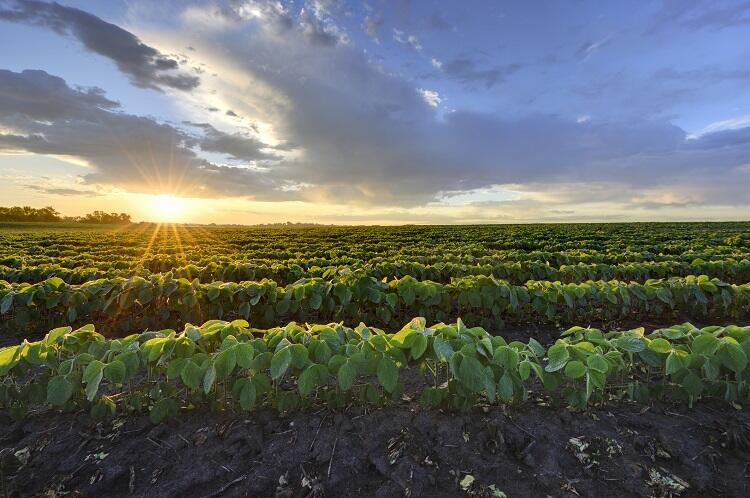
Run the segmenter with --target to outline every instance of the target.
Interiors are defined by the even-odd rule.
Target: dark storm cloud
[[[87,12],[58,4],[32,0],[0,0],[0,19],[12,22],[24,23],[48,28],[62,35],[72,36],[77,39],[89,50],[113,61],[121,71],[127,75],[135,85],[145,88],[159,89],[167,87],[183,90],[191,90],[199,85],[199,78],[182,72],[176,60],[143,43],[134,35],[116,25],[107,22]]]

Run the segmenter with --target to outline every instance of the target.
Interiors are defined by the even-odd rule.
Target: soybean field
[[[515,496],[640,496],[747,495],[750,419],[746,411],[750,387],[750,222],[529,225],[270,228],[149,224],[98,226],[29,223],[0,225],[0,405],[5,427],[0,433],[5,450],[0,461],[6,496],[78,492],[85,495],[326,496]]]

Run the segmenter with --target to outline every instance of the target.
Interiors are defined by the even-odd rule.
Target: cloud
[[[304,35],[311,44],[322,46],[333,46],[339,43],[348,43],[348,37],[329,19],[321,17],[322,9],[310,10],[302,8],[300,12],[299,17],[299,24]]]
[[[443,101],[437,91],[435,91],[419,88],[418,91],[422,96],[426,103],[432,107],[437,107]]]
[[[233,159],[237,161],[250,162],[262,160],[279,159],[279,155],[266,151],[270,147],[256,138],[238,132],[232,133],[226,133],[218,130],[209,123],[185,123],[191,126],[201,129],[203,133],[196,141],[201,150],[208,152],[214,152],[228,155]]]
[[[403,31],[395,28],[393,28],[393,38],[397,43],[408,45],[418,52],[421,52],[423,48],[419,40],[416,36],[407,34]]]
[[[579,47],[575,54],[576,57],[582,60],[586,60],[594,53],[599,50],[609,42],[612,37],[608,36],[607,37],[594,41],[589,41],[585,43]]]
[[[745,163],[738,152],[748,150],[745,144],[732,154],[725,148],[703,155],[687,140],[685,131],[661,119],[617,120],[577,122],[577,114],[567,118],[551,114],[511,115],[458,109],[438,119],[419,90],[404,79],[379,69],[352,47],[337,47],[333,51],[306,50],[297,42],[255,38],[251,44],[233,45],[222,64],[245,71],[251,81],[261,80],[275,95],[251,100],[273,124],[274,133],[299,146],[300,156],[274,164],[268,176],[300,186],[293,195],[307,201],[377,205],[419,206],[434,200],[438,193],[453,190],[464,191],[498,184],[546,182],[552,185],[562,182],[579,182],[579,186],[609,179],[615,191],[625,185],[681,184],[691,182],[685,172],[705,170],[731,176],[734,183],[743,178],[732,169]],[[449,68],[456,75],[477,70],[474,65],[455,65]],[[612,191],[604,191],[599,202],[612,198]],[[263,105],[263,101],[286,102],[283,106]],[[299,62],[292,67],[282,62],[291,58]],[[270,54],[260,59],[257,54]]]
[[[474,59],[464,56],[442,62],[440,66],[441,71],[446,75],[456,80],[465,84],[473,84],[478,83],[482,84],[489,89],[523,67],[519,64],[511,64],[499,67],[497,66],[480,68]]]
[[[735,130],[750,127],[750,114],[714,122],[707,125],[700,130],[688,136],[689,139],[694,139],[710,133],[714,133],[727,130]]]
[[[12,0],[0,2],[0,20],[30,24],[47,28],[60,34],[74,37],[89,50],[113,61],[121,71],[127,75],[135,85],[143,88],[160,89],[167,87],[182,90],[191,90],[199,85],[199,77],[184,73],[176,60],[143,43],[133,34],[82,10],[57,4],[33,0]]]
[[[86,190],[70,188],[48,187],[40,185],[27,184],[27,185],[22,186],[28,190],[32,190],[44,194],[60,196],[71,196],[94,197],[102,196],[103,194],[94,190]]]
[[[215,164],[200,157],[193,149],[210,150],[247,163],[273,157],[266,145],[251,137],[222,133],[209,125],[201,127],[202,133],[196,134],[148,118],[124,113],[116,103],[106,98],[101,90],[71,88],[63,79],[38,70],[29,70],[18,73],[0,69],[0,140],[0,152],[26,152],[72,158],[89,166],[92,171],[83,177],[84,183],[116,186],[130,191],[176,193],[189,196],[215,197],[224,195],[235,196],[272,196],[284,185],[275,183],[248,165],[244,167],[232,167]]]
[[[749,182],[750,127],[710,131],[694,139],[663,116],[644,114],[631,118],[622,114],[603,117],[597,108],[580,107],[594,117],[578,123],[578,113],[459,109],[448,113],[437,113],[414,82],[374,63],[352,43],[315,44],[297,24],[280,34],[277,20],[261,12],[240,10],[231,37],[221,30],[190,32],[191,60],[201,58],[207,65],[207,75],[199,88],[182,99],[213,95],[220,109],[230,109],[289,146],[268,147],[259,134],[224,131],[218,122],[182,127],[128,114],[99,89],[74,89],[60,79],[39,71],[0,73],[0,149],[75,156],[87,162],[93,170],[85,178],[88,183],[113,185],[130,190],[154,192],[166,187],[190,185],[188,195],[211,197],[236,196],[275,201],[294,201],[378,209],[416,210],[428,217],[446,193],[473,191],[499,185],[512,185],[521,199],[495,206],[499,217],[512,207],[514,216],[533,217],[546,205],[563,212],[578,205],[627,207],[687,202],[693,205],[745,205],[750,202]],[[442,73],[464,84],[491,87],[521,68],[517,63],[498,67],[466,56],[443,61]],[[475,205],[465,219],[481,219],[483,206]],[[289,11],[268,10],[294,19]],[[559,212],[548,216],[574,216]]]

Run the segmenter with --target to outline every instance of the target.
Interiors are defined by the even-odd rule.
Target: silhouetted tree
[[[61,217],[60,213],[51,207],[38,208],[13,206],[14,207],[0,207],[0,222],[58,222],[62,221],[82,223],[109,224],[127,224],[131,223],[131,215],[124,213],[109,213],[97,210],[84,216],[72,217]]]
[[[42,208],[33,208],[29,206],[14,206],[12,207],[0,207],[0,221],[23,221],[46,222],[56,222],[62,220],[60,213],[53,208],[49,206]]]

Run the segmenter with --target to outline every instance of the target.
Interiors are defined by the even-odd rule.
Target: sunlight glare
[[[153,221],[164,222],[175,222],[184,219],[187,205],[184,199],[168,195],[158,195],[153,198],[152,203],[152,211]]]

